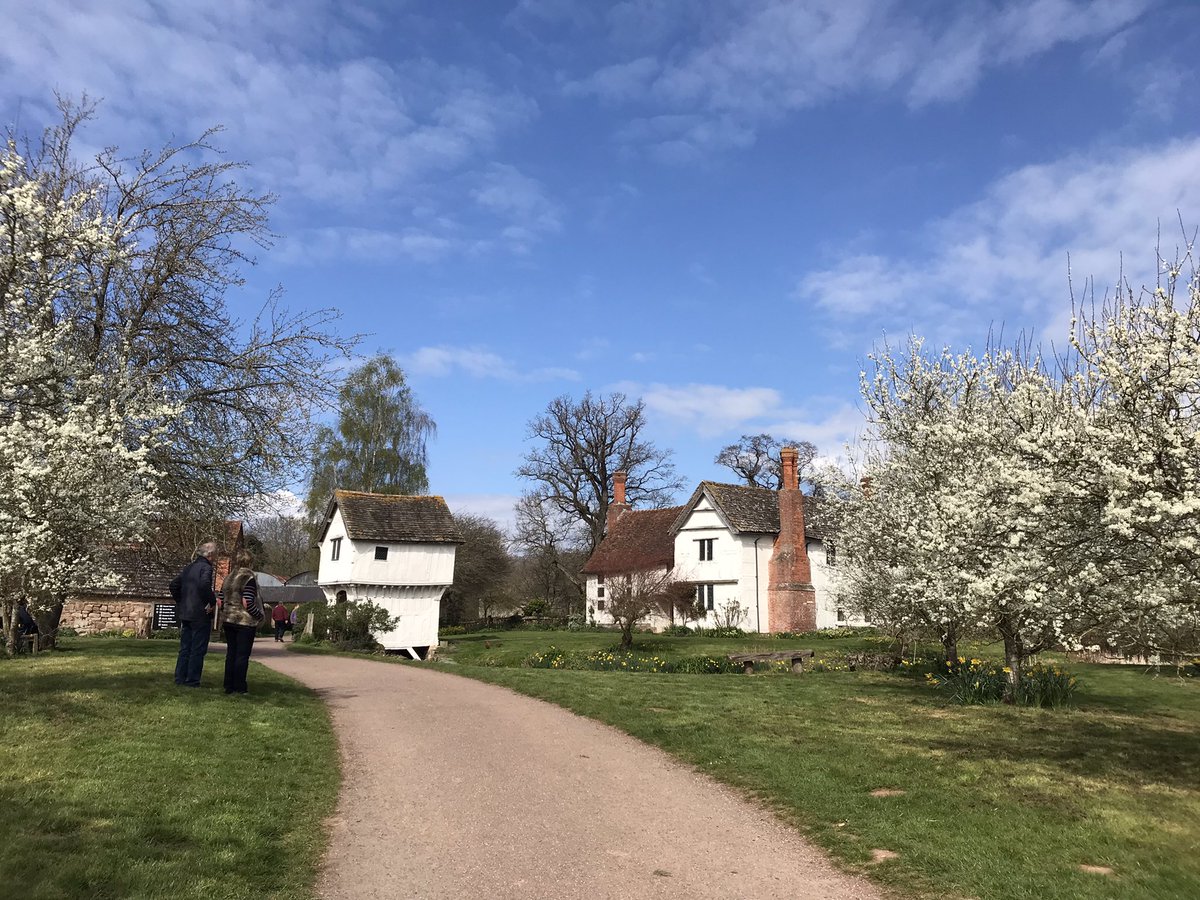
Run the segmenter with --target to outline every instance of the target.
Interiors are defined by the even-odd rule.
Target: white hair
[[[196,552],[196,557],[201,557],[210,558],[215,555],[217,548],[215,543],[210,541],[211,542],[206,542],[199,546]]]

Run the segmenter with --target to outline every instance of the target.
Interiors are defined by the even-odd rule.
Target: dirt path
[[[881,895],[866,882],[838,872],[815,848],[768,813],[658,751],[608,727],[498,687],[444,673],[366,660],[289,653],[269,641],[256,643],[253,658],[316,689],[330,707],[341,746],[345,778],[332,824],[332,844],[318,889],[325,898],[790,898],[875,898]]]

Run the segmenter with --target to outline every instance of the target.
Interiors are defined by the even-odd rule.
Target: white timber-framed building
[[[684,506],[653,510],[632,510],[625,501],[625,476],[617,472],[605,536],[583,568],[589,618],[602,626],[614,623],[607,609],[614,581],[638,573],[657,573],[693,587],[700,619],[672,622],[664,611],[656,611],[640,623],[657,631],[672,624],[707,627],[729,623],[751,632],[796,632],[868,624],[841,603],[837,588],[835,546],[819,523],[819,502],[800,492],[795,457],[785,449],[782,461],[784,487],[780,491],[707,481],[700,483]]]
[[[453,582],[456,548],[463,540],[443,497],[395,495],[336,490],[328,506],[320,539],[320,560],[317,582],[329,602],[370,601],[400,619],[394,630],[374,636],[386,650],[401,651],[413,658],[424,658],[437,643],[441,596]]]

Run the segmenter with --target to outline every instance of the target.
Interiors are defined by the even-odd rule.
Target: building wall
[[[702,497],[683,524],[676,537],[674,577],[679,580],[714,585],[714,610],[693,625],[713,627],[733,602],[739,603],[742,614],[739,627],[749,632],[768,631],[770,619],[769,586],[769,565],[774,549],[775,535],[733,534],[706,497]],[[817,603],[816,627],[827,628],[867,625],[865,618],[853,615],[840,603],[836,564],[829,565],[824,542],[810,537],[806,542]],[[586,598],[590,617],[599,625],[612,625],[612,617],[597,607],[599,585],[597,575],[588,575],[586,582]],[[712,560],[700,560],[699,543],[703,539],[714,540]],[[651,616],[643,624],[657,630],[669,624],[663,616]]]
[[[80,634],[94,634],[113,631],[133,631],[138,637],[148,637],[153,614],[154,602],[170,602],[170,600],[133,600],[101,595],[71,597],[64,605],[59,626],[73,629]]]
[[[328,601],[335,602],[343,590],[347,600],[373,602],[401,620],[392,631],[376,635],[376,639],[387,649],[397,650],[418,647],[436,646],[441,597],[453,581],[456,545],[436,543],[386,543],[349,540],[339,508],[335,514],[321,546],[317,583],[325,593]],[[387,560],[377,560],[374,555],[377,546],[387,546]],[[332,560],[332,542],[341,538],[339,560]]]

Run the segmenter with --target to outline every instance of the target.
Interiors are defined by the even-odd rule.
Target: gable
[[[690,523],[693,513],[711,506],[720,516],[722,522],[734,533],[776,534],[780,531],[779,510],[779,491],[706,481],[700,483],[672,526],[672,530],[675,534]],[[819,519],[819,501],[808,495],[804,496],[805,536],[820,537],[823,533]]]

